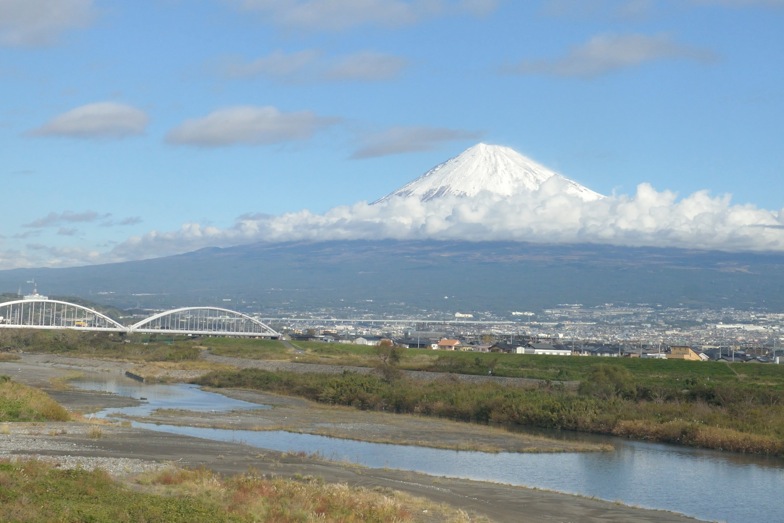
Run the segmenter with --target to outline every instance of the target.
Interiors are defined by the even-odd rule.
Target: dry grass
[[[168,362],[149,362],[135,365],[133,371],[134,373],[144,377],[146,382],[155,382],[160,383],[188,381],[213,371],[218,371],[235,370],[236,368],[231,366],[200,360],[184,360],[186,361]]]
[[[309,477],[294,479],[268,478],[253,472],[226,478],[222,478],[204,469],[188,470],[173,468],[138,478],[138,483],[153,491],[178,496],[192,496],[225,506],[227,511],[241,519],[246,515],[252,515],[253,521],[298,522],[328,521],[345,523],[439,521],[459,523],[472,521],[464,512],[432,503],[428,501],[398,492],[385,489],[368,489],[340,484],[325,484],[320,479]]]
[[[54,390],[68,390],[72,388],[70,382],[76,380],[83,379],[85,375],[83,372],[73,371],[66,374],[67,375],[51,378],[49,381],[50,387]]]
[[[661,423],[644,420],[619,421],[613,432],[615,435],[640,439],[646,439],[733,452],[754,453],[761,453],[775,455],[784,454],[784,444],[775,437],[746,433],[727,428],[708,426],[695,421],[677,420]]]

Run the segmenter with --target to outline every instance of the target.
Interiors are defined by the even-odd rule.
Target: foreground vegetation
[[[469,521],[456,511],[427,505],[423,501],[400,493],[375,491],[338,484],[326,484],[313,480],[267,479],[257,474],[251,473],[224,478],[205,470],[170,469],[137,479],[131,486],[115,481],[102,471],[62,470],[43,462],[32,460],[19,462],[0,461],[0,505],[4,521],[25,522],[147,522],[158,521],[190,523],[196,521],[225,522],[265,522],[397,522],[418,521],[424,511],[442,521]]]

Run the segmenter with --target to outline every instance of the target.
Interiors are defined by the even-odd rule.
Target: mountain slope
[[[601,195],[539,164],[508,147],[480,143],[468,149],[459,155],[435,167],[420,177],[375,202],[379,203],[394,197],[412,197],[427,201],[445,196],[474,197],[484,191],[503,197],[510,197],[521,193],[537,191],[541,188],[542,184],[554,177],[561,183],[563,192],[577,196],[586,201],[600,199]]]
[[[228,248],[211,248],[183,255],[136,262],[63,269],[26,269],[0,272],[0,291],[14,292],[28,280],[35,279],[41,292],[51,296],[79,296],[102,304],[120,307],[172,308],[176,306],[219,305],[243,311],[261,311],[276,317],[307,312],[352,316],[368,310],[382,317],[402,313],[418,316],[424,310],[463,311],[492,311],[502,315],[514,310],[538,310],[564,303],[600,304],[645,302],[667,306],[782,310],[784,306],[784,254],[728,253],[677,249],[633,248],[593,245],[548,245],[517,242],[395,241],[352,241],[261,243]]]

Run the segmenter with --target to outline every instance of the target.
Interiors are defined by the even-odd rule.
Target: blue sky
[[[207,246],[302,238],[409,237],[583,241],[746,250],[784,250],[784,66],[784,0],[410,0],[0,0],[0,176],[4,209],[0,235],[0,268],[80,265],[168,255]],[[366,205],[478,142],[506,145],[610,198],[600,208],[584,209],[556,232],[520,221],[562,217],[507,208],[507,221],[476,235],[477,224],[459,227],[453,209],[412,208],[410,204],[379,208]]]

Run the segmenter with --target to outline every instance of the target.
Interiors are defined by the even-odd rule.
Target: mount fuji
[[[480,143],[428,171],[423,175],[373,203],[380,203],[396,197],[416,198],[422,201],[429,201],[448,196],[472,198],[484,192],[503,197],[509,197],[539,191],[546,182],[559,184],[558,190],[586,201],[602,199],[602,195],[545,167],[508,147]]]
[[[361,202],[352,207],[342,206],[320,216],[306,212],[280,217],[249,218],[241,227],[257,234],[258,241],[228,246],[210,246],[183,254],[143,260],[55,269],[19,269],[0,271],[0,292],[13,292],[23,282],[35,279],[50,296],[93,298],[110,307],[159,309],[230,302],[235,310],[286,317],[308,312],[350,318],[366,312],[382,317],[398,314],[416,318],[431,312],[487,311],[496,318],[509,317],[510,311],[538,310],[569,302],[598,307],[608,303],[644,303],[676,307],[784,310],[784,252],[710,251],[692,241],[692,230],[715,236],[719,241],[743,241],[738,224],[752,224],[749,234],[778,246],[781,230],[767,213],[741,206],[736,210],[701,194],[674,206],[672,196],[643,187],[639,197],[603,196],[505,147],[479,143],[374,203]],[[661,238],[675,238],[687,247],[651,247]],[[638,246],[623,246],[630,237]],[[753,223],[774,224],[763,229]],[[695,208],[704,210],[693,219]]]

